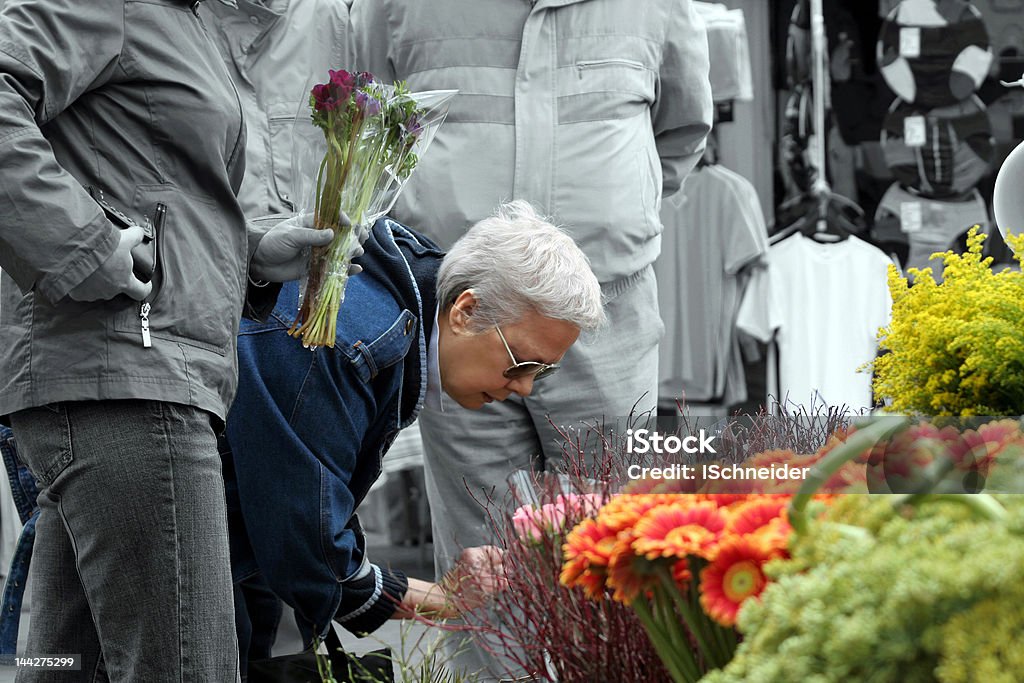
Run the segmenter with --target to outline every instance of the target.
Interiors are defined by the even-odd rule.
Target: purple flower
[[[374,96],[360,90],[356,95],[356,103],[365,116],[374,116],[381,111],[381,104]]]
[[[413,113],[407,120],[404,125],[404,127],[409,134],[418,137],[422,132],[423,128],[417,115]]]

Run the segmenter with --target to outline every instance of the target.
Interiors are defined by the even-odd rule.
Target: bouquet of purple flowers
[[[299,208],[313,211],[315,228],[333,230],[335,239],[326,247],[313,248],[301,296],[299,314],[288,334],[301,338],[305,348],[334,347],[338,311],[343,299],[352,252],[357,245],[356,231],[368,228],[391,208],[446,115],[448,104],[457,91],[451,90],[410,93],[404,83],[382,84],[371,74],[329,70],[329,81],[311,87],[309,101],[312,117],[300,116],[296,121],[295,178],[315,178],[315,187],[301,196],[312,205]],[[311,135],[310,131],[321,131],[323,137]]]

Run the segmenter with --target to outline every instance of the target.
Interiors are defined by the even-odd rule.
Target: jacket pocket
[[[152,292],[146,300],[120,314],[115,321],[115,330],[137,334],[143,346],[155,345],[160,340],[181,342],[223,355],[229,350],[241,315],[246,246],[244,228],[241,224],[232,232],[231,217],[213,199],[184,193],[176,188],[165,186],[139,186],[132,205],[137,214],[147,216],[152,222],[156,247]]]
[[[369,383],[377,377],[380,372],[405,358],[418,331],[416,315],[404,309],[393,324],[372,342],[366,343],[360,340],[344,350],[357,374],[363,382]]]
[[[609,58],[579,59],[561,70],[559,85],[558,120],[561,124],[585,121],[596,121],[632,118],[647,110],[654,101],[655,93],[655,73],[642,62],[637,60],[613,57]]]
[[[623,67],[638,70],[642,70],[646,68],[643,63],[635,60],[620,58],[603,58],[605,59],[583,60],[576,61],[576,67],[582,80],[585,71],[595,69],[601,69],[615,67]]]
[[[296,108],[294,103],[276,103],[268,106],[267,111],[271,164],[274,186],[279,199],[293,212],[296,207],[295,192],[301,189],[293,185],[293,150],[295,142],[293,133],[296,116]]]
[[[660,233],[662,226],[660,216],[662,185],[662,178],[660,160],[652,143],[651,147],[643,146],[637,150],[634,158],[637,168],[637,177],[640,181],[640,211],[647,229],[647,235],[651,237]]]
[[[19,457],[30,470],[41,487],[49,487],[62,474],[73,461],[73,454],[70,430],[71,429],[66,405],[62,403],[55,403],[20,411],[12,416],[12,428],[18,431]]]

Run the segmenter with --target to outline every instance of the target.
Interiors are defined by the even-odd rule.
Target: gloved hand
[[[134,265],[131,250],[143,241],[144,233],[142,227],[134,226],[119,231],[119,242],[113,253],[91,274],[68,293],[69,298],[84,302],[100,300],[109,300],[121,294],[125,294],[135,300],[141,301],[151,293],[152,283],[144,283],[133,274]]]
[[[312,213],[307,213],[294,216],[277,224],[262,237],[252,258],[250,266],[250,278],[278,282],[284,282],[300,278],[305,272],[307,260],[305,253],[306,247],[326,246],[331,242],[333,235],[332,231],[314,229]],[[368,229],[357,229],[354,234],[358,244],[353,248],[353,259],[363,254],[362,246],[369,234]],[[349,275],[355,275],[363,270],[359,265],[351,264],[349,268]],[[342,213],[341,220],[346,224],[350,224],[349,218]]]

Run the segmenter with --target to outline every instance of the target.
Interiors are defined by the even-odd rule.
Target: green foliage
[[[1024,503],[1011,496],[999,499],[1009,510],[1009,523],[980,520],[964,505],[939,501],[894,513],[889,496],[847,496],[837,501],[827,520],[861,526],[871,532],[864,538],[838,534],[830,524],[816,524],[794,544],[792,560],[774,562],[768,569],[778,579],[763,593],[761,602],[749,601],[740,613],[738,625],[745,638],[731,664],[701,680],[707,683],[845,683],[852,680],[880,683],[1011,681],[1015,672],[1024,671],[1024,620],[1019,609],[1024,593]]]

